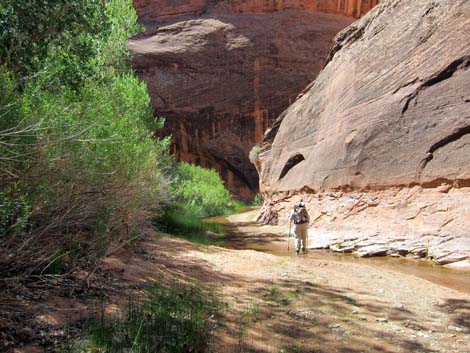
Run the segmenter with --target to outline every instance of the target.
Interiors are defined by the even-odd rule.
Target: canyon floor
[[[228,230],[223,247],[199,245],[169,236],[161,237],[151,231],[132,250],[120,249],[107,258],[91,278],[91,286],[107,290],[111,311],[116,303],[122,302],[126,293],[138,290],[148,281],[165,279],[168,283],[179,281],[194,282],[213,291],[225,305],[215,330],[210,352],[342,352],[424,352],[457,353],[470,352],[470,285],[470,274],[452,272],[464,279],[453,288],[437,280],[433,283],[419,276],[363,260],[346,260],[320,252],[311,252],[305,256],[293,256],[291,238],[290,253],[286,252],[287,242],[283,228],[255,223],[256,210],[228,217]],[[42,320],[51,337],[67,323],[78,318],[91,307],[91,300],[83,295],[64,295],[64,284],[62,289],[48,292],[46,301],[30,301],[29,307],[35,314],[35,321]],[[14,352],[43,352],[39,345],[14,349]],[[438,277],[447,278],[446,273],[438,273]],[[92,280],[95,275],[100,275],[100,280]],[[418,261],[411,264],[418,268]]]

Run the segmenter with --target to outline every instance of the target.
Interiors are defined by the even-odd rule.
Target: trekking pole
[[[290,220],[289,224],[289,228],[288,243],[288,251],[290,251],[290,243],[291,227],[292,221]]]

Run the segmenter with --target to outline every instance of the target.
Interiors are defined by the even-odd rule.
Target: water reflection
[[[350,254],[343,254],[331,252],[327,250],[309,250],[309,253],[301,256],[305,261],[314,260],[322,260],[355,263],[364,265],[368,265],[414,276],[427,280],[436,284],[470,294],[470,272],[450,269],[434,264],[430,261],[426,260],[417,260],[405,258],[380,257],[366,258],[359,258]],[[268,231],[270,228],[263,225],[252,222],[247,222],[242,224],[230,223],[226,217],[216,217],[209,220],[224,225],[228,228],[228,234],[224,241],[226,247],[239,250],[253,250],[268,253],[279,256],[294,256],[293,243],[293,239],[291,238],[290,251],[287,250],[286,236],[279,233],[277,227],[271,227],[277,231]],[[258,229],[252,233],[248,233],[238,230],[240,226],[250,226]]]

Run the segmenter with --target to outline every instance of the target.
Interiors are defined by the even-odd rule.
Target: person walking
[[[301,201],[294,204],[294,207],[289,217],[290,221],[294,223],[294,228],[295,250],[297,256],[300,252],[301,249],[303,253],[306,253],[307,240],[308,234],[308,230],[310,219],[310,217],[307,211],[304,203]]]

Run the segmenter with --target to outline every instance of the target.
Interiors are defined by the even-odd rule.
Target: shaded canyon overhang
[[[166,127],[159,134],[173,136],[172,152],[178,159],[217,169],[231,192],[240,199],[246,201],[251,200],[258,190],[258,174],[248,158],[249,151],[256,144],[262,142],[264,133],[274,122],[281,112],[291,104],[310,81],[314,79],[323,66],[335,35],[355,19],[334,13],[347,14],[353,2],[323,1],[292,1],[276,2],[238,1],[181,1],[177,7],[170,1],[134,1],[147,31],[129,42],[133,55],[133,64],[140,77],[147,82],[156,114],[166,118]],[[354,1],[355,11],[353,16],[364,13],[378,1]]]

